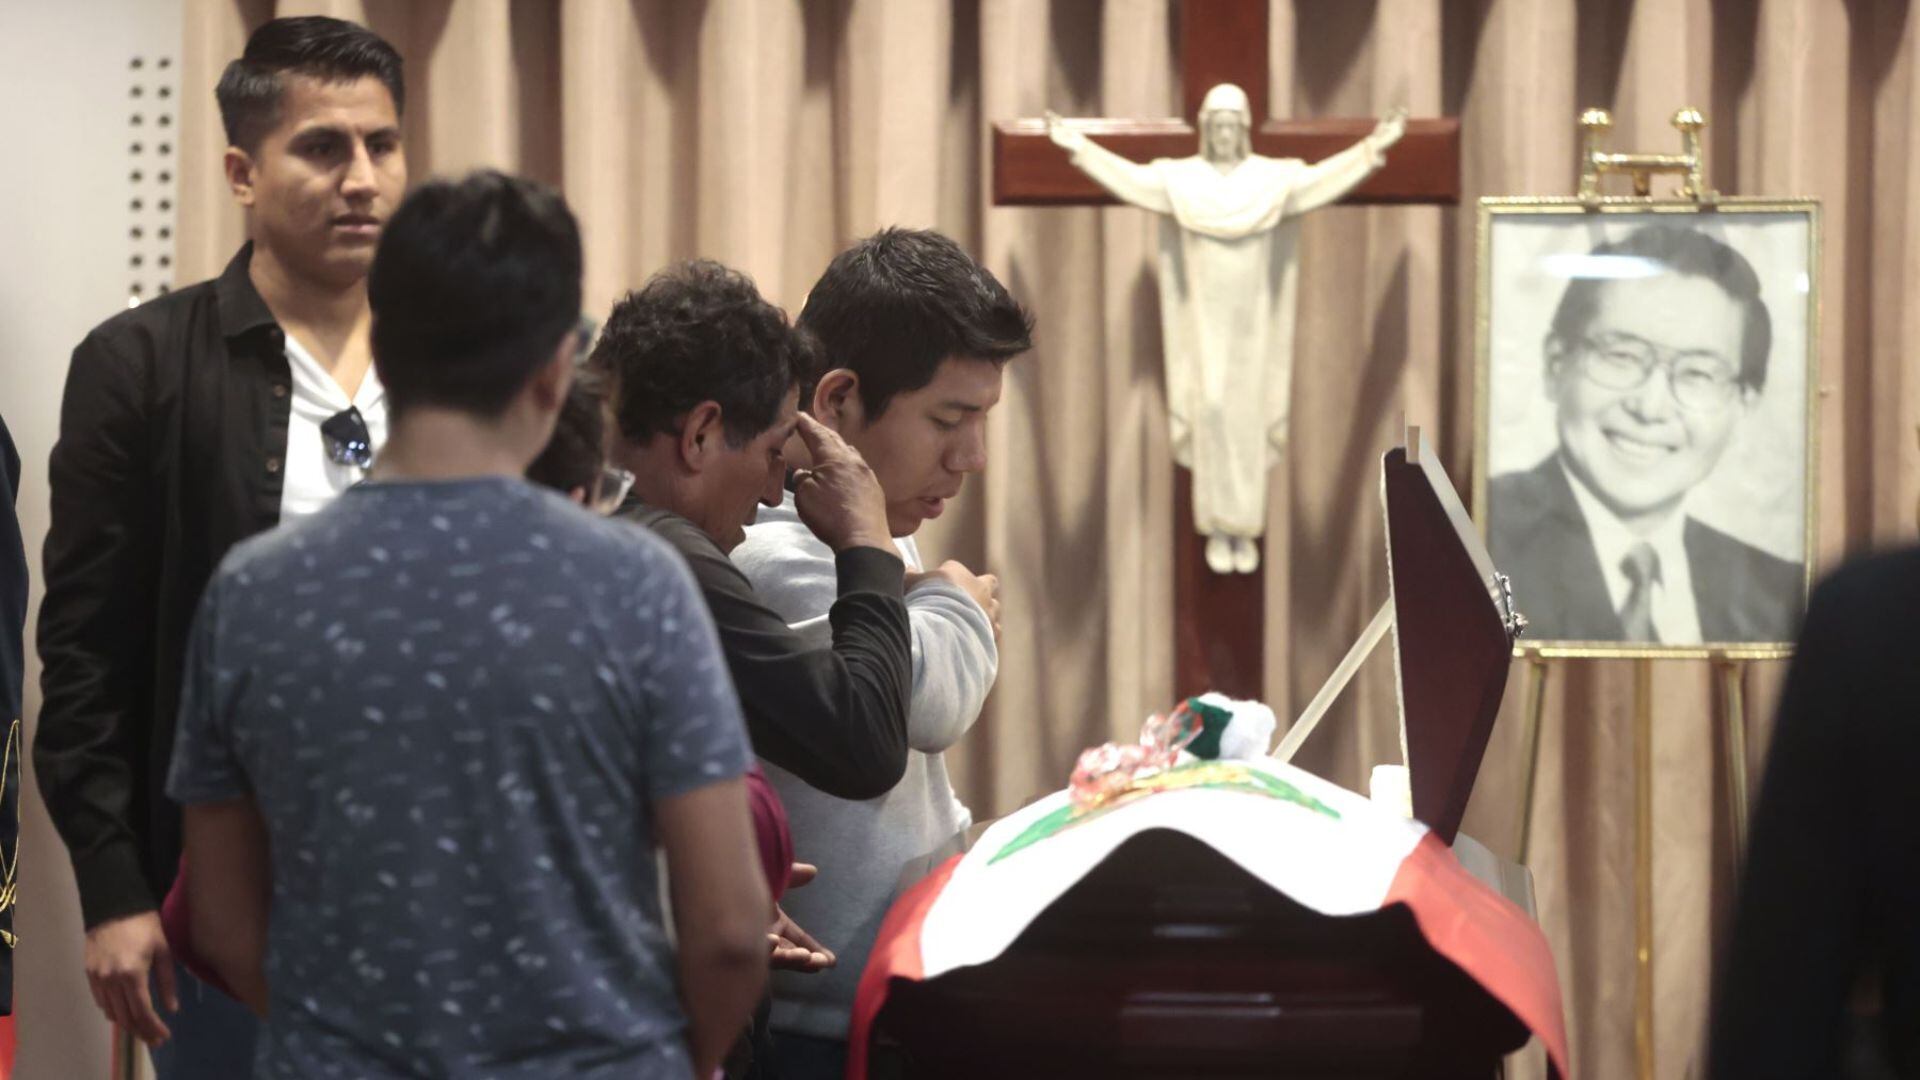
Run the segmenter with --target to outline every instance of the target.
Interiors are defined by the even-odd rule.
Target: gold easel
[[[1601,201],[1600,180],[1604,174],[1623,173],[1631,176],[1634,198],[1650,198],[1652,178],[1657,174],[1677,174],[1685,177],[1676,192],[1676,197],[1710,205],[1718,196],[1705,184],[1705,161],[1701,149],[1700,133],[1706,125],[1706,118],[1697,108],[1685,107],[1675,113],[1670,123],[1681,133],[1683,150],[1678,155],[1612,153],[1605,151],[1602,144],[1612,127],[1612,118],[1607,110],[1594,108],[1583,111],[1579,123],[1584,132],[1578,195],[1583,200],[1596,204]]]
[[[1579,118],[1582,135],[1578,199],[1589,207],[1652,200],[1652,182],[1655,175],[1678,175],[1681,179],[1674,196],[1705,208],[1719,202],[1719,194],[1707,186],[1701,136],[1707,120],[1697,108],[1679,109],[1670,120],[1681,136],[1680,154],[1613,153],[1604,146],[1613,121],[1606,109],[1587,109]],[[1653,804],[1652,655],[1633,655],[1633,726],[1635,786],[1635,1034],[1637,1074],[1643,1080],[1655,1077],[1654,1027]],[[1743,693],[1746,661],[1723,650],[1707,654],[1720,679],[1730,818],[1736,852],[1744,852],[1748,805],[1746,722]],[[1517,858],[1528,864],[1550,659],[1582,653],[1525,648],[1520,653],[1527,666],[1525,699],[1527,763]],[[1600,181],[1611,173],[1630,177],[1632,196],[1604,196]]]

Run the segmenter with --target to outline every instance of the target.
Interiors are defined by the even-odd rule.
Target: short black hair
[[[1771,317],[1760,295],[1760,281],[1750,262],[1734,248],[1694,228],[1668,224],[1651,224],[1638,229],[1619,240],[1604,242],[1592,249],[1590,255],[1640,259],[1659,264],[1664,272],[1705,278],[1716,284],[1743,308],[1744,318],[1738,381],[1755,392],[1764,388],[1772,339]],[[1547,339],[1549,357],[1556,346],[1569,349],[1582,340],[1598,310],[1600,290],[1613,279],[1581,276],[1570,281],[1553,316]]]
[[[942,361],[956,357],[1002,363],[1032,348],[1033,319],[993,275],[951,239],[935,231],[892,228],[881,230],[837,255],[811,291],[797,323],[818,340],[822,358],[802,382],[803,403],[826,370],[843,367],[856,372],[863,404],[870,420],[879,417],[895,395],[929,385]]]
[[[590,501],[595,494],[606,462],[604,381],[591,370],[577,369],[568,396],[558,416],[548,444],[526,470],[526,479],[565,494],[584,488]]]
[[[389,90],[397,116],[404,112],[403,60],[393,46],[369,29],[347,21],[323,16],[273,18],[251,34],[241,57],[228,63],[214,91],[229,144],[253,154],[263,137],[276,126],[285,89],[283,75],[293,73],[332,83],[345,83],[368,77],[376,78]]]
[[[737,447],[766,431],[776,421],[782,402],[813,362],[810,343],[790,325],[784,310],[764,299],[748,276],[709,260],[690,260],[657,273],[639,290],[628,293],[614,305],[595,347],[592,363],[612,376],[615,422],[622,437],[636,442],[675,431],[677,419],[704,401],[717,401],[727,442]]]
[[[578,226],[561,196],[539,183],[482,169],[459,180],[435,180],[421,186],[404,201],[384,231],[368,279],[373,356],[393,414],[422,404],[449,407],[489,417],[499,415],[580,319],[582,258]]]

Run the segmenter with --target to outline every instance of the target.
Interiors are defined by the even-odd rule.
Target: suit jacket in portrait
[[[1484,513],[1488,529],[1488,548],[1497,569],[1511,578],[1516,608],[1530,621],[1526,637],[1540,641],[1627,641],[1627,635],[1608,589],[1597,551],[1558,454],[1551,455],[1532,469],[1491,478]],[[1780,559],[1690,517],[1684,523],[1684,541],[1704,643],[1776,643],[1792,641],[1804,608],[1805,580],[1802,564]]]

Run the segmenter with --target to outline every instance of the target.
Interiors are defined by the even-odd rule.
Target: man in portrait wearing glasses
[[[1530,618],[1530,636],[1543,640],[1684,644],[1791,641],[1804,600],[1804,569],[1709,526],[1686,513],[1688,495],[1713,473],[1764,389],[1773,329],[1749,260],[1722,242],[1689,227],[1650,225],[1592,252],[1658,267],[1660,273],[1624,279],[1578,278],[1568,284],[1545,340],[1546,391],[1554,402],[1559,449],[1530,470],[1493,477],[1488,490],[1489,548],[1496,565],[1512,579],[1517,606]]]
[[[400,126],[404,95],[401,57],[387,42],[361,27],[329,17],[273,19],[256,30],[215,89],[227,140],[224,176],[252,237],[219,277],[152,300],[102,323],[74,350],[50,467],[51,525],[45,548],[46,593],[37,629],[44,697],[33,760],[50,815],[71,852],[86,929],[85,964],[93,995],[106,1016],[154,1047],[159,1076],[246,1076],[255,1029],[243,1008],[175,970],[158,914],[181,851],[181,813],[164,795],[188,628],[203,587],[229,547],[282,521],[310,515],[362,477],[385,433],[385,401],[371,362],[366,278],[385,222],[408,182]]]

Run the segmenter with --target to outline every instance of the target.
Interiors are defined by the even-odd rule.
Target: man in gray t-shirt
[[[408,365],[419,338],[382,348],[416,308],[383,306],[382,247],[373,279],[375,353],[397,407],[390,441],[367,481],[311,517],[240,544],[228,556],[205,592],[191,639],[168,794],[185,805],[195,944],[239,996],[267,1018],[254,1066],[259,1077],[685,1077],[712,1068],[763,986],[769,901],[755,859],[741,778],[752,759],[734,691],[705,606],[683,562],[651,534],[599,518],[515,475],[546,441],[578,348],[570,328],[533,331],[541,347],[500,413],[467,408],[440,368]],[[435,287],[416,302],[422,322],[445,327],[435,300],[507,290],[526,275],[487,267],[495,247],[566,213],[556,197],[524,182],[487,174],[424,186],[397,214],[384,245],[402,245],[423,231],[480,280],[464,288]],[[679,948],[667,941],[655,845],[670,869]],[[401,296],[424,278],[402,259],[407,276],[384,279]],[[578,310],[577,293],[551,301],[555,311]],[[471,378],[501,378],[499,358]]]

